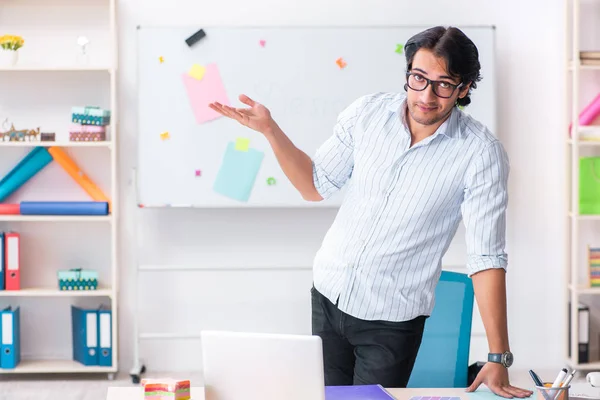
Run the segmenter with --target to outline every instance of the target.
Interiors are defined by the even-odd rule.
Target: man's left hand
[[[509,381],[508,372],[506,368],[500,364],[488,362],[482,367],[471,386],[466,389],[467,392],[474,392],[483,382],[494,394],[507,398],[525,398],[530,396],[534,393],[532,391],[519,388],[510,385]]]

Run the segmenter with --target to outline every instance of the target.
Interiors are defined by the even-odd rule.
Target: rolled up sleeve
[[[467,257],[467,268],[469,276],[481,271],[494,268],[507,269],[507,255],[505,251],[506,235],[506,210],[508,202],[508,188],[509,162],[508,157],[500,141],[494,141],[488,145],[472,164],[466,177],[464,199],[461,207],[466,231]]]
[[[318,149],[312,160],[313,172],[313,181],[316,189],[323,199],[327,199],[341,189],[351,177],[354,164],[354,142],[353,131],[365,103],[365,97],[361,97],[351,104],[339,114],[332,134]]]

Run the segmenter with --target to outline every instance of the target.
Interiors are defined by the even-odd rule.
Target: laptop
[[[220,331],[201,331],[201,340],[203,360],[205,395],[206,400],[325,400],[322,342],[319,336],[283,334],[253,333]]]

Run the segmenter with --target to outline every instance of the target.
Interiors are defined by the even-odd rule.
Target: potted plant
[[[24,42],[23,38],[21,36],[11,35],[0,36],[0,65],[7,66],[13,66],[17,64],[18,58],[18,50],[23,46]]]

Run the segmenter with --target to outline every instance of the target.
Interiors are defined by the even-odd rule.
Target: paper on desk
[[[187,73],[182,74],[182,78],[188,97],[193,112],[197,123],[203,123],[220,117],[222,115],[208,107],[211,102],[218,102],[224,105],[230,105],[228,97],[219,72],[217,65],[213,63],[206,66],[201,81]]]
[[[589,383],[584,381],[585,382],[572,382],[571,387],[569,391],[569,398],[594,399],[600,399],[600,388],[592,387]]]

